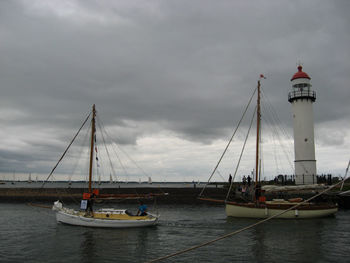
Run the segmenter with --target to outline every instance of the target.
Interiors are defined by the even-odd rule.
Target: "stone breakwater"
[[[58,200],[66,202],[76,202],[83,198],[82,196],[86,189],[80,188],[0,188],[0,202],[20,202],[24,203],[47,202],[52,202]],[[214,205],[221,204],[202,201],[197,198],[203,188],[191,188],[187,187],[183,188],[154,188],[145,187],[141,188],[99,188],[101,194],[147,194],[151,193],[156,194],[167,193],[167,195],[155,197],[158,204],[197,204],[204,203]],[[316,194],[314,191],[309,192],[301,191],[295,191],[291,192],[264,193],[268,201],[275,198],[282,198],[286,199],[298,197],[306,199]],[[329,202],[338,203],[340,208],[350,208],[350,197],[341,197],[335,193],[329,193],[319,197],[314,201],[319,202]],[[203,196],[221,200],[225,200],[227,192],[227,187],[212,187],[210,188],[206,188]],[[244,199],[240,193],[236,192],[229,196],[231,200],[241,201]],[[135,203],[135,200],[124,200],[123,202]],[[105,200],[102,202],[114,202],[117,200]]]
[[[77,188],[44,188],[40,189],[36,188],[0,188],[0,202],[42,202],[60,200],[67,202],[73,202],[81,199],[85,189]],[[100,193],[107,194],[144,194],[155,193],[153,194],[167,193],[167,195],[157,197],[157,203],[166,204],[194,204],[204,202],[197,199],[202,189],[203,188],[167,188],[163,189],[147,188],[139,188],[135,189],[127,188],[120,188],[112,189],[100,189]],[[205,190],[205,194],[214,198],[225,199],[227,190],[223,188],[209,188]],[[127,200],[125,201],[135,202],[135,200]]]

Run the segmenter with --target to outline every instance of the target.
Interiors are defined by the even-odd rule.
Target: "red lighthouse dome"
[[[296,72],[293,76],[291,80],[292,82],[295,79],[304,78],[311,79],[308,75],[308,74],[302,71],[302,67],[300,64],[298,67],[298,72]]]

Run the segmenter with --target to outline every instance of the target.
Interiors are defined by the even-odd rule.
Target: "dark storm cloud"
[[[162,130],[171,130],[180,137],[205,143],[220,138],[226,139],[238,120],[255,86],[260,73],[266,74],[267,79],[264,83],[264,91],[280,115],[280,119],[290,127],[292,122],[290,106],[287,100],[291,76],[296,72],[296,63],[300,60],[311,77],[314,89],[318,92],[315,107],[315,118],[317,123],[326,123],[331,120],[347,120],[350,112],[348,85],[350,32],[348,13],[350,9],[348,1],[200,1],[138,1],[131,3],[124,1],[0,1],[0,47],[1,111],[9,114],[18,113],[15,118],[0,117],[2,126],[12,127],[12,133],[22,126],[33,129],[49,128],[54,130],[59,141],[67,142],[85,117],[92,104],[96,103],[105,125],[124,134],[118,136],[123,144],[133,144],[140,137]]]

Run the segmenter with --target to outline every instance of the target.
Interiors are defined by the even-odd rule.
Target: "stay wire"
[[[104,131],[107,137],[111,140],[113,145],[114,146],[122,152],[137,168],[147,177],[151,177],[135,160],[129,156],[129,154],[124,150],[114,141],[113,140],[109,134],[107,132],[105,128]],[[113,146],[113,148],[113,149],[120,163],[121,163],[121,161],[116,151]],[[159,187],[157,187],[159,191],[160,191],[164,194],[165,192]]]
[[[255,88],[253,93],[249,100],[249,101],[244,111],[242,116],[237,125],[229,141],[224,150],[224,151],[220,157],[219,160],[211,174],[208,180],[206,185],[204,186],[199,195],[199,197],[201,197],[203,193],[216,171],[223,158],[227,151],[236,133],[245,115],[255,94],[257,90],[257,88]]]
[[[99,119],[99,121],[103,130],[102,134],[104,134],[111,140],[112,149],[117,158],[120,165],[122,169],[123,170],[126,177],[129,178],[129,175],[125,167],[124,166],[122,161],[114,146],[115,143],[113,141],[111,137],[107,132],[103,123],[101,119]],[[113,172],[114,172],[113,176],[114,176],[117,183],[118,179],[116,175],[117,174],[111,162]],[[104,139],[104,135],[103,136],[103,141]]]
[[[284,127],[283,123],[280,119],[277,113],[269,99],[265,94],[265,92],[263,88],[262,89],[262,98],[267,102],[263,104],[263,108],[270,114],[266,115],[271,117],[270,119],[269,117],[271,128],[275,134],[278,141],[282,149],[291,168],[291,170],[293,170],[293,166],[291,160],[291,156],[293,156],[293,154],[291,150],[290,149],[294,147],[292,146],[294,145],[290,144],[290,147],[286,149],[285,145],[283,144],[281,139],[280,136],[280,132],[286,139],[287,137],[288,141],[293,141],[293,137],[291,135]],[[282,125],[277,125],[280,123]]]
[[[65,155],[68,151],[70,147],[73,143],[88,120],[91,114],[91,112],[90,112],[77,132],[73,138],[64,152],[48,176],[43,182],[40,188],[38,189],[42,189],[48,181],[59,164],[62,160]],[[33,203],[33,202],[26,203],[31,206],[36,206]]]
[[[96,119],[98,120],[97,123],[99,128],[101,132],[101,135],[104,146],[108,157],[111,168],[112,171],[114,175],[116,175],[116,171],[115,170],[112,162],[111,159],[108,149],[105,139],[104,133],[104,129],[102,129],[102,119],[101,121],[99,117]]]
[[[43,187],[51,176],[63,158],[69,149],[70,147],[73,143],[80,132],[81,130],[84,126],[88,120],[91,114],[91,111],[81,126],[73,138],[64,152],[56,164],[53,168],[52,170],[46,179],[43,183],[41,187],[42,189]]]
[[[225,201],[227,201],[231,192],[233,184],[235,178],[241,161],[245,148],[252,126],[254,119],[257,107],[256,106],[251,119],[249,128],[246,135],[244,143],[242,147],[241,153],[240,154],[239,159],[237,163],[234,175],[232,180],[227,194],[226,197]]]

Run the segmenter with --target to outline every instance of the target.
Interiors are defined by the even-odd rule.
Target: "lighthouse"
[[[316,164],[315,155],[314,132],[313,104],[316,99],[316,93],[312,90],[310,81],[311,79],[307,73],[303,72],[301,65],[298,65],[298,71],[293,76],[291,80],[292,88],[288,95],[288,100],[292,105],[293,118],[294,140],[295,164],[295,184],[311,184],[316,183]]]

